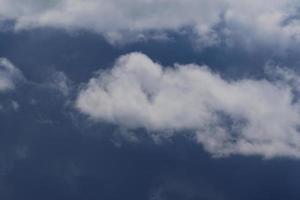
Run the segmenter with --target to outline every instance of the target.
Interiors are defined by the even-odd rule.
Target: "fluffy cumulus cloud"
[[[144,54],[138,53],[133,53],[120,57],[111,70],[101,72],[82,88],[76,101],[76,106],[81,112],[90,116],[93,120],[113,123],[130,129],[143,128],[147,129],[149,133],[153,132],[169,136],[171,132],[180,134],[188,130],[194,134],[196,140],[203,145],[206,150],[217,156],[224,156],[233,154],[254,155],[260,155],[267,158],[281,156],[300,157],[300,115],[299,88],[298,83],[300,79],[295,73],[283,68],[268,68],[269,79],[251,80],[253,79],[226,80],[216,73],[210,71],[207,66],[199,66],[194,64],[186,65],[177,64],[172,67],[164,67],[154,62]]]
[[[16,22],[15,29],[24,29],[48,26],[69,29],[82,29],[92,31],[103,34],[112,41],[122,40],[125,33],[128,40],[128,33],[132,33],[136,36],[146,31],[151,31],[178,30],[183,27],[188,26],[194,27],[199,36],[198,41],[204,45],[214,45],[218,43],[221,37],[225,37],[229,43],[238,38],[243,42],[250,45],[254,41],[275,44],[284,47],[292,41],[298,40],[299,36],[299,19],[297,14],[299,1],[295,0],[246,0],[242,1],[232,0],[135,0],[128,1],[118,0],[50,0],[46,1],[34,0],[0,0],[0,15],[3,20],[9,19]]]
[[[16,67],[8,60],[5,58],[0,58],[0,92],[1,92],[14,89],[18,80],[23,79],[23,76],[21,71]]]

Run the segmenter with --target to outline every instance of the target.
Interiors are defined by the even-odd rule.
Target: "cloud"
[[[169,137],[169,132],[178,133],[188,130],[193,132],[196,140],[209,152],[216,156],[225,156],[233,154],[252,155],[260,155],[267,158],[279,156],[300,157],[300,106],[298,97],[299,90],[291,80],[299,79],[295,73],[283,68],[273,68],[273,72],[268,69],[270,78],[258,80],[253,79],[225,80],[218,74],[213,72],[206,66],[199,66],[194,64],[184,65],[176,64],[172,67],[164,67],[154,62],[144,54],[138,53],[132,53],[120,57],[110,71],[103,71],[97,76],[91,79],[81,90],[76,101],[76,108],[96,121],[106,121],[129,129],[144,128],[150,133],[158,133],[162,136]]]
[[[247,0],[243,1],[229,0],[136,0],[129,1],[115,0],[51,0],[47,1],[33,0],[0,0],[1,5],[0,10],[0,14],[3,20],[15,20],[15,30],[28,29],[38,27],[52,27],[61,28],[69,30],[86,30],[96,32],[104,35],[111,41],[127,41],[130,34],[134,38],[140,36],[141,33],[149,31],[179,30],[183,27],[190,26],[194,28],[198,36],[198,43],[205,46],[216,45],[222,37],[225,37],[227,42],[231,43],[233,41],[240,40],[247,45],[252,45],[253,41],[265,44],[270,44],[285,47],[299,39],[299,30],[300,32],[299,20],[297,16],[298,10],[298,2],[293,0],[268,0],[264,1],[256,0]],[[219,27],[218,31],[215,27]]]
[[[68,78],[64,72],[60,71],[53,70],[52,72],[49,72],[48,79],[50,79],[43,84],[47,87],[48,87],[52,88],[56,90],[62,94],[62,95],[66,97],[70,94],[71,90],[71,82],[69,78]]]
[[[21,71],[11,63],[8,59],[4,58],[0,58],[0,92],[14,89],[18,80],[23,79],[23,76]]]

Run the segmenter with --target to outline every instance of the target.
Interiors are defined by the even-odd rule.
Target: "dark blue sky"
[[[178,135],[157,144],[148,135],[144,129],[136,129],[133,134],[138,135],[139,142],[130,142],[119,133],[121,127],[104,122],[98,123],[92,122],[73,108],[74,99],[81,84],[87,82],[98,69],[109,69],[119,56],[133,51],[141,51],[154,60],[164,65],[171,65],[175,63],[195,63],[208,65],[227,79],[234,79],[238,77],[247,77],[258,78],[262,76],[263,66],[270,60],[277,63],[285,63],[295,68],[299,61],[295,51],[283,56],[276,56],[275,52],[267,48],[252,52],[240,50],[240,47],[213,47],[200,50],[193,46],[193,41],[184,35],[168,32],[172,40],[163,42],[152,40],[119,46],[111,45],[99,35],[86,32],[68,33],[61,30],[49,29],[39,29],[29,31],[0,33],[0,56],[7,58],[22,71],[26,79],[25,83],[20,83],[15,90],[0,94],[1,103],[5,108],[0,114],[0,198],[4,200],[68,200],[91,200],[95,199],[108,200],[226,200],[269,200],[300,199],[299,187],[300,183],[300,161],[292,158],[280,158],[265,159],[260,156],[233,156],[221,158],[215,158],[189,137]],[[51,81],[50,75],[62,70],[69,79],[71,94],[66,98],[58,90],[46,85],[47,81]],[[20,105],[18,109],[13,109],[12,100]]]
[[[112,0],[0,0],[0,200],[300,200],[300,76],[299,63],[300,24],[298,1],[288,0],[133,0],[128,1]]]

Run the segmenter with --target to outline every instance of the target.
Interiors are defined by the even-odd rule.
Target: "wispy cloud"
[[[268,0],[264,1],[256,0],[247,0],[243,1],[229,0],[187,0],[183,1],[179,0],[134,0],[130,1],[110,0],[53,0],[49,1],[31,0],[0,0],[1,5],[0,10],[0,16],[4,19],[14,20],[16,30],[38,27],[56,27],[71,30],[81,29],[99,33],[105,35],[110,41],[127,40],[129,33],[137,36],[144,31],[153,30],[159,31],[170,30],[177,30],[185,26],[193,26],[198,36],[198,43],[202,45],[214,45],[218,44],[221,35],[229,41],[241,40],[245,45],[250,46],[255,42],[277,45],[279,47],[284,47],[299,39],[299,34],[300,30],[299,21],[296,14],[298,5],[297,1],[287,0]],[[221,25],[223,27],[216,30],[215,28]]]
[[[0,58],[0,91],[5,91],[14,89],[16,85],[17,81],[23,79],[23,75],[21,71],[8,60],[9,59],[4,58]]]

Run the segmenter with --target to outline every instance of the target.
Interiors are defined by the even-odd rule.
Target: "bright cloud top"
[[[176,65],[172,67],[163,67],[146,56],[139,53],[132,53],[121,57],[110,71],[101,72],[99,76],[92,78],[86,86],[81,90],[75,105],[82,112],[88,115],[94,120],[105,121],[132,129],[141,127],[145,128],[150,132],[157,132],[164,136],[165,131],[179,132],[183,130],[190,130],[195,133],[196,140],[203,145],[205,149],[215,155],[224,156],[232,154],[255,155],[261,155],[265,157],[285,156],[300,157],[300,104],[296,96],[299,90],[295,85],[300,79],[293,72],[278,68],[271,73],[275,81],[243,79],[235,81],[228,81],[223,79],[217,74],[210,71],[206,66],[191,65]]]
[[[50,0],[46,1],[36,0],[0,0],[0,17],[17,21],[15,26],[16,30],[48,26],[74,30],[75,29],[83,29],[103,34],[112,41],[123,40],[124,34],[133,33],[135,37],[144,32],[150,30],[160,31],[169,30],[177,30],[185,26],[190,26],[194,27],[199,36],[199,42],[204,45],[213,45],[217,44],[221,37],[225,37],[227,42],[230,43],[238,38],[246,44],[251,45],[253,41],[275,44],[281,46],[291,45],[291,41],[298,40],[300,31],[298,12],[298,8],[299,2],[294,0],[246,0],[242,1],[232,0],[135,0],[128,1],[116,0]],[[214,28],[219,27],[218,31]]]
[[[5,58],[0,58],[0,92],[3,91],[11,90],[15,88],[16,84],[17,81],[23,78],[22,72],[17,68],[8,60]]]

